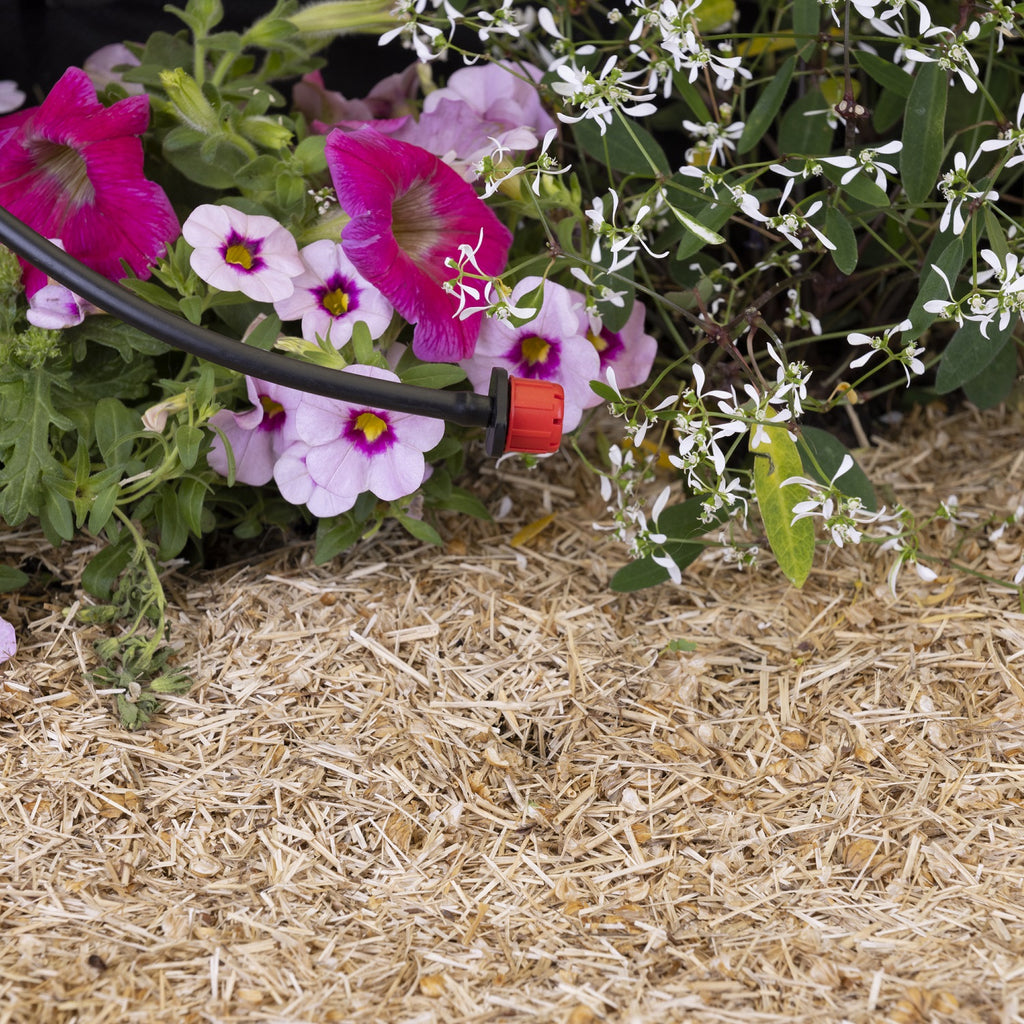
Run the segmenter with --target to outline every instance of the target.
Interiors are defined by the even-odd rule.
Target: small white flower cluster
[[[446,51],[458,22],[463,16],[448,0],[398,0],[391,13],[402,20],[401,24],[383,33],[379,38],[379,45],[383,46],[399,38],[404,46],[414,51],[418,60],[428,62],[442,56]],[[431,24],[422,16],[440,10],[447,21],[448,33],[436,25]]]
[[[751,79],[751,72],[743,67],[741,57],[732,55],[730,46],[724,44],[714,52],[701,39],[694,13],[701,3],[697,0],[681,5],[671,0],[662,0],[654,4],[645,4],[630,0],[630,6],[639,14],[629,37],[631,52],[648,63],[652,69],[649,87],[656,91],[660,83],[664,96],[669,96],[672,88],[672,72],[686,72],[691,84],[705,68],[715,76],[715,88],[728,93],[733,87],[736,75]],[[656,42],[657,48],[646,48],[643,44],[649,41]]]
[[[615,189],[609,189],[610,217],[605,216],[605,201],[600,197],[594,197],[590,208],[585,211],[594,236],[589,257],[594,264],[601,263],[603,252],[610,254],[610,264],[601,268],[607,273],[613,273],[633,263],[638,253],[642,249],[653,258],[659,259],[666,256],[667,252],[658,253],[652,250],[646,240],[647,228],[667,206],[664,190],[659,188],[634,202],[633,224],[621,227],[615,223],[619,207],[619,195]]]
[[[909,385],[911,380],[911,374],[918,375],[925,373],[924,363],[918,358],[925,350],[909,341],[897,349],[893,344],[894,336],[912,328],[912,322],[908,319],[886,329],[880,336],[872,336],[859,332],[850,332],[847,337],[848,343],[853,346],[867,346],[867,350],[861,355],[851,361],[850,368],[858,368],[863,365],[876,353],[883,355],[886,362],[896,361],[902,365]]]
[[[644,117],[656,112],[656,106],[650,102],[655,96],[642,85],[633,85],[635,80],[646,75],[644,70],[625,72],[618,65],[618,58],[613,55],[607,59],[597,74],[573,63],[562,63],[555,70],[561,81],[552,84],[551,89],[564,98],[567,104],[583,111],[578,115],[572,115],[559,111],[558,116],[563,122],[572,124],[585,120],[592,120],[604,135],[617,113],[637,117]]]
[[[925,311],[955,322],[961,326],[970,320],[979,323],[982,334],[987,338],[990,326],[998,320],[998,330],[1005,331],[1014,317],[1024,316],[1024,262],[1014,252],[1008,252],[1001,258],[993,249],[981,249],[979,254],[989,269],[979,271],[975,277],[973,290],[959,300],[954,297],[952,285],[942,268],[933,264],[932,268],[944,281],[949,299],[930,299],[924,305]],[[982,286],[994,281],[999,285],[995,288]]]

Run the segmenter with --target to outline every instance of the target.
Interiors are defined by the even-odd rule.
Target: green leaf
[[[794,0],[793,9],[793,26],[798,48],[802,49],[807,46],[807,40],[816,40],[820,28],[821,8],[818,0]]]
[[[780,109],[789,86],[796,64],[796,56],[791,56],[783,64],[765,86],[748,116],[742,133],[737,143],[737,152],[743,154],[752,149],[766,132]]]
[[[598,127],[591,119],[586,119],[573,126],[573,131],[579,150],[613,170],[650,178],[660,175],[670,177],[673,172],[661,147],[650,132],[635,121],[624,122],[616,118],[602,136]]]
[[[895,65],[891,61],[865,50],[854,50],[853,56],[857,64],[877,83],[882,86],[885,91],[906,99],[910,95],[914,80],[912,76]]]
[[[22,379],[9,382],[0,391],[0,518],[16,527],[29,516],[42,514],[47,496],[44,478],[60,479],[63,475],[60,463],[55,459],[50,447],[51,425],[63,432],[73,429],[73,422],[57,411],[54,405],[53,392],[58,381],[45,367],[27,371]]]
[[[358,541],[366,528],[364,523],[355,521],[349,514],[321,520],[317,524],[314,561],[318,565],[325,564],[349,548]]]
[[[440,389],[460,382],[466,379],[466,372],[459,366],[447,363],[418,363],[398,371],[403,383]]]
[[[1009,338],[987,367],[977,376],[964,383],[963,390],[966,397],[979,408],[984,409],[992,408],[1004,401],[1013,389],[1017,374],[1017,346],[1013,339]]]
[[[856,268],[859,256],[856,234],[846,217],[834,207],[829,207],[826,214],[825,233],[826,237],[835,244],[836,248],[830,253],[831,257],[837,268],[844,274],[848,275],[853,273]]]
[[[985,234],[992,249],[1001,262],[1005,264],[1008,251],[1008,246],[1006,236],[998,219],[990,206],[986,204],[983,208],[983,215],[985,227]]]
[[[418,540],[437,546],[443,545],[443,540],[434,527],[424,521],[400,513],[395,517],[406,531]]]
[[[133,551],[133,544],[130,536],[125,532],[120,543],[108,545],[100,550],[87,564],[82,575],[82,587],[91,595],[101,600],[107,600],[112,593],[118,578],[130,561]]]
[[[923,278],[920,290],[908,314],[912,327],[902,334],[903,341],[916,340],[938,318],[937,314],[926,312],[924,304],[934,299],[949,297],[946,284],[941,275],[933,269],[933,264],[942,270],[950,284],[954,286],[965,259],[964,243],[960,237],[939,235],[935,238],[922,264]]]
[[[754,455],[754,475],[755,493],[769,543],[781,569],[795,586],[801,587],[809,574],[813,561],[815,542],[813,522],[807,518],[793,522],[793,509],[797,502],[808,499],[808,491],[800,484],[782,485],[785,479],[803,474],[803,465],[796,443],[785,428],[760,424],[752,428],[751,450]],[[754,438],[758,438],[760,443],[755,446]]]
[[[681,224],[695,222],[701,226],[702,230],[698,232],[686,230],[674,254],[674,259],[678,261],[687,259],[700,251],[707,243],[706,234],[709,230],[715,238],[721,239],[716,231],[726,224],[737,208],[729,201],[723,201],[713,206],[708,205],[694,218],[690,216],[688,221],[684,223],[676,210],[675,213]]]
[[[976,321],[967,321],[960,327],[947,344],[937,371],[935,387],[938,394],[946,394],[977,378],[1000,354],[1013,332],[1017,318],[1012,316],[1005,329],[999,330],[995,324],[989,325],[987,338],[982,332],[982,325]]]
[[[906,104],[902,138],[903,146],[900,156],[900,168],[901,180],[908,199],[913,205],[920,205],[928,200],[937,180],[944,152],[944,126],[948,91],[947,72],[938,62],[920,63]]]
[[[669,570],[655,562],[651,556],[646,556],[622,567],[613,576],[609,585],[614,592],[621,593],[633,592],[666,582],[670,579]],[[684,542],[677,544],[665,544],[665,551],[682,571],[696,560],[705,549],[706,545],[695,542]]]
[[[132,435],[140,429],[141,424],[138,415],[127,408],[119,399],[107,396],[100,399],[95,408],[94,428],[97,443],[104,463],[111,467],[123,464],[131,455],[133,443]]]
[[[829,484],[845,456],[851,454],[842,443],[825,431],[814,427],[802,426],[798,444],[805,475],[818,480],[824,485]],[[835,487],[845,495],[858,498],[869,511],[877,511],[877,499],[870,481],[855,459],[853,466],[835,481]]]
[[[783,157],[825,156],[831,154],[834,131],[828,122],[828,113],[832,106],[819,87],[809,91],[789,105],[781,121],[778,137],[779,148]]]
[[[16,567],[0,564],[0,592],[7,592],[17,590],[26,585],[29,581],[29,576]]]
[[[438,506],[485,520],[491,520],[492,516],[487,508],[479,498],[471,492],[459,487],[453,487],[443,500],[438,502]]]
[[[188,540],[188,526],[180,509],[177,492],[173,489],[167,487],[156,498],[154,510],[160,536],[158,554],[159,559],[166,560],[175,557],[181,552]]]
[[[188,424],[183,424],[174,431],[174,443],[178,451],[179,460],[185,469],[192,469],[195,465],[198,458],[200,448],[205,436],[203,431],[198,427]]]

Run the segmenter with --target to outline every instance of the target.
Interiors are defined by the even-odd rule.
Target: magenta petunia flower
[[[4,619],[0,617],[0,664],[10,659],[16,653],[17,645],[16,636],[14,628],[11,624]]]
[[[221,291],[239,291],[256,301],[275,302],[291,295],[294,289],[293,279],[305,271],[294,237],[277,221],[269,216],[250,215],[226,205],[203,204],[193,210],[182,227],[182,235],[193,248],[189,263],[200,278]]]
[[[424,480],[427,470],[424,453],[435,447],[445,434],[443,421],[349,403],[306,394],[294,417],[299,440],[287,448],[276,464],[274,478],[284,498],[295,504],[305,504],[316,517],[336,516],[350,509],[360,494],[368,490],[384,501],[392,501],[414,492]],[[398,376],[386,369],[356,364],[345,371],[384,380],[398,381]]]
[[[39,106],[0,118],[0,205],[47,238],[61,238],[69,253],[113,281],[124,277],[123,261],[140,277],[148,276],[150,265],[163,254],[167,243],[179,235],[179,222],[163,189],[143,176],[143,148],[139,137],[149,124],[148,96],[129,97],[105,108],[97,99],[95,90],[84,70],[70,67]]]
[[[260,487],[272,479],[277,458],[298,438],[295,422],[295,413],[305,393],[247,376],[247,391],[252,408],[242,413],[220,410],[211,417],[210,425],[219,429],[230,445],[235,464],[235,480]],[[218,433],[206,458],[212,469],[226,477],[228,473],[228,457],[223,440]]]
[[[293,282],[294,290],[291,295],[274,303],[275,311],[283,321],[300,320],[303,339],[314,342],[318,337],[327,339],[338,349],[351,339],[354,324],[360,321],[366,324],[373,339],[379,338],[391,322],[393,310],[387,299],[361,276],[346,256],[340,244],[327,239],[314,242],[302,249],[299,254],[306,269]]]
[[[342,245],[347,256],[364,278],[379,289],[406,320],[415,325],[412,347],[418,358],[433,361],[456,361],[471,356],[481,327],[481,313],[458,319],[458,299],[444,289],[444,282],[454,276],[447,260],[458,261],[462,244],[475,249],[478,265],[485,274],[498,275],[504,269],[511,240],[510,232],[459,175],[434,155],[417,146],[391,139],[366,126],[350,133],[335,129],[327,139],[326,154],[341,206],[351,219],[343,228]]]
[[[543,303],[536,316],[524,326],[517,328],[495,317],[484,322],[474,355],[461,363],[476,392],[487,394],[492,367],[501,366],[514,376],[554,381],[562,385],[564,392],[564,431],[573,430],[579,423],[583,410],[593,404],[594,393],[588,385],[600,376],[600,360],[597,349],[588,336],[589,322],[576,293],[556,283],[544,282]],[[509,304],[514,307],[542,282],[539,277],[527,277],[513,289]]]

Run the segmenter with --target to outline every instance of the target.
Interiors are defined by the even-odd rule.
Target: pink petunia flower
[[[0,664],[1,664],[13,657],[16,652],[17,646],[16,636],[14,628],[11,624],[4,619],[0,617]]]
[[[220,410],[211,417],[210,425],[220,430],[229,443],[235,464],[235,480],[260,487],[272,479],[277,458],[299,437],[296,431],[295,413],[305,393],[247,376],[247,391],[252,408],[242,413]],[[228,457],[223,440],[218,433],[206,458],[210,466],[224,477],[228,476]]]
[[[223,292],[238,291],[257,301],[275,302],[290,296],[294,289],[293,280],[305,271],[294,237],[272,217],[246,214],[229,206],[203,204],[192,211],[182,228],[183,237],[195,249],[189,258],[192,268],[202,280]]]
[[[544,283],[543,303],[536,316],[525,326],[516,328],[498,318],[484,321],[474,355],[461,363],[477,393],[488,394],[491,369],[496,366],[502,366],[513,376],[554,381],[561,384],[564,390],[564,431],[570,431],[578,425],[584,409],[596,404],[590,382],[600,377],[600,359],[597,349],[588,336],[589,323],[577,293],[551,281]],[[537,277],[527,277],[513,289],[509,304],[514,307],[542,281]]]
[[[143,175],[143,148],[139,137],[149,124],[148,96],[128,97],[107,108],[98,102],[95,90],[84,70],[70,67],[39,106],[0,118],[0,204],[45,237],[62,239],[68,253],[112,280],[124,277],[123,260],[138,277],[148,276],[150,265],[163,254],[166,245],[180,234],[178,220],[164,191]],[[39,278],[29,287],[32,291],[46,283]]]
[[[326,141],[327,158],[342,209],[351,217],[343,230],[342,245],[349,259],[363,277],[383,293],[402,317],[415,326],[412,345],[416,356],[427,361],[454,361],[471,356],[480,330],[481,313],[458,319],[458,300],[443,287],[453,273],[445,261],[458,259],[462,244],[476,249],[476,261],[485,274],[498,276],[505,267],[512,234],[458,174],[425,149],[385,137],[369,126],[350,133],[334,130]]]
[[[402,117],[413,112],[412,100],[419,88],[418,63],[414,62],[403,71],[381,79],[363,99],[347,99],[340,92],[326,89],[320,71],[307,73],[292,89],[293,105],[320,131],[326,132],[338,122],[353,122]]]
[[[543,107],[535,84],[542,76],[538,68],[526,63],[493,62],[459,69],[449,77],[447,85],[427,94],[419,118],[403,112],[401,104],[385,108],[383,104],[356,106],[362,100],[334,105],[335,123],[345,130],[353,130],[368,120],[374,129],[388,136],[420,147],[441,158],[469,182],[477,178],[479,162],[498,148],[508,153],[535,149],[545,134],[557,126]]]
[[[350,509],[360,494],[368,490],[384,501],[392,501],[412,493],[423,483],[427,470],[424,453],[435,447],[444,435],[444,424],[440,420],[368,407],[307,394],[296,412],[296,429],[300,440],[291,445],[278,460],[273,476],[284,498],[295,504],[304,504],[317,517],[335,516]],[[399,377],[386,369],[356,364],[345,371],[379,379],[397,381]]]
[[[291,295],[274,303],[275,311],[283,321],[302,320],[302,337],[313,342],[319,337],[328,339],[336,348],[340,348],[351,339],[354,323],[361,321],[367,325],[371,338],[377,339],[388,326],[393,314],[392,306],[382,294],[361,276],[346,256],[340,244],[327,239],[314,242],[302,249],[300,253],[305,269],[293,282],[294,290]]]

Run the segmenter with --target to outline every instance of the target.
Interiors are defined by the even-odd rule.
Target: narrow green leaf
[[[938,62],[920,63],[906,104],[902,138],[903,146],[900,156],[900,174],[904,189],[910,202],[915,205],[923,204],[930,196],[937,180],[942,161],[944,148],[944,126],[948,91],[947,72]]]
[[[833,207],[829,207],[826,214],[825,235],[835,244],[836,249],[831,252],[831,257],[836,266],[842,273],[847,275],[852,274],[856,268],[859,256],[856,236],[854,230],[845,216]]]
[[[616,593],[630,593],[666,582],[670,579],[668,570],[655,562],[651,556],[646,556],[620,568],[613,576],[610,582],[610,588]],[[682,571],[700,556],[705,549],[705,545],[694,542],[686,542],[678,544],[665,544],[665,551]]]
[[[1004,401],[1012,391],[1017,375],[1017,346],[1013,339],[1009,338],[987,367],[977,376],[964,383],[963,390],[966,397],[979,408],[984,409],[992,408]]]
[[[989,205],[985,204],[983,208],[983,215],[985,227],[985,234],[993,251],[1004,264],[1008,253],[1008,246],[1005,233],[997,217]]]
[[[793,522],[793,509],[796,503],[807,499],[808,491],[800,484],[782,485],[787,478],[803,475],[803,465],[796,443],[784,427],[759,425],[752,428],[751,450],[754,456],[754,474],[755,492],[768,541],[782,571],[795,586],[801,587],[809,574],[813,561],[815,543],[814,528],[809,517]]]
[[[737,152],[743,154],[753,148],[766,132],[780,109],[787,92],[796,64],[796,56],[791,56],[782,65],[764,88],[747,117],[743,131],[737,143]]]
[[[418,363],[400,371],[399,375],[404,383],[440,389],[460,382],[466,379],[466,373],[462,368],[456,365],[447,363]]]
[[[809,39],[816,39],[820,30],[821,7],[817,0],[794,0],[793,9],[793,26],[798,48],[802,49],[806,46]]]
[[[950,340],[943,353],[936,376],[935,389],[940,394],[946,394],[977,378],[996,358],[1004,348],[1016,325],[1016,317],[1012,317],[1006,327],[1001,331],[996,324],[989,325],[987,338],[982,332],[982,325],[976,321],[967,321],[957,331]]]
[[[893,93],[905,99],[910,95],[914,80],[912,76],[895,65],[890,61],[878,55],[865,50],[854,50],[853,56],[857,64],[876,82],[887,92]]]

